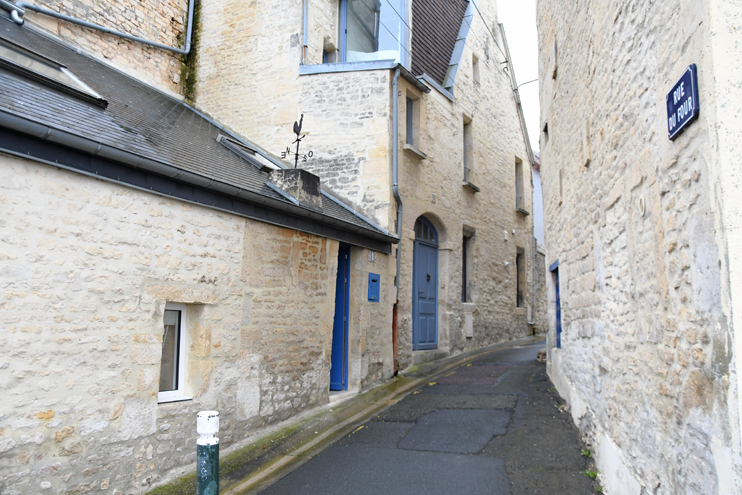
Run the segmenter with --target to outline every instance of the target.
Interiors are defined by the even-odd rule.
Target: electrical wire
[[[507,57],[500,46],[499,45],[495,36],[491,29],[490,29],[488,24],[483,15],[479,9],[476,4],[476,1],[472,1],[471,4],[474,6],[483,22],[485,26],[491,35],[495,44],[498,48],[502,54],[505,60],[509,62]]]

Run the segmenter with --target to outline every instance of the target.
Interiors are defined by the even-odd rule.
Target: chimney
[[[322,209],[322,201],[319,177],[303,169],[279,169],[271,172],[269,177],[269,181],[284,192],[299,201],[300,204],[317,209]]]

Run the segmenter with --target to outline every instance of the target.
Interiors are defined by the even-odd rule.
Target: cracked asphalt
[[[261,492],[266,495],[313,494],[486,494],[506,495],[561,494],[579,495],[596,493],[594,482],[582,473],[592,469],[592,461],[582,455],[583,444],[569,414],[561,412],[558,407],[564,404],[546,375],[545,364],[536,362],[537,352],[545,347],[543,341],[527,346],[500,350],[463,365],[411,393]]]

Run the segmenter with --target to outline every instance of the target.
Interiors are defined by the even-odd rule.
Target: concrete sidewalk
[[[259,493],[272,494],[420,493],[569,494],[595,493],[593,482],[582,473],[593,469],[591,460],[581,455],[582,446],[569,414],[560,412],[559,406],[563,404],[545,374],[545,365],[536,361],[536,353],[546,345],[542,338],[528,338],[420,365],[381,386],[288,423],[221,458],[221,494],[231,495]],[[191,476],[151,492],[166,494],[194,493],[195,481]]]

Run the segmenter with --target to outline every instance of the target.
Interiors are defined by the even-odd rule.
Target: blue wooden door
[[[350,247],[341,245],[339,249],[336,285],[336,296],[331,358],[330,383],[330,390],[346,390],[348,386],[347,380],[348,374],[348,326]]]
[[[413,275],[413,350],[437,349],[437,273],[438,260],[437,233],[428,220],[421,217],[416,224],[416,239],[414,248]]]
[[[560,289],[559,288],[559,273],[557,268],[553,272],[555,276],[556,298],[556,347],[561,349],[561,335],[562,331],[561,318]]]

